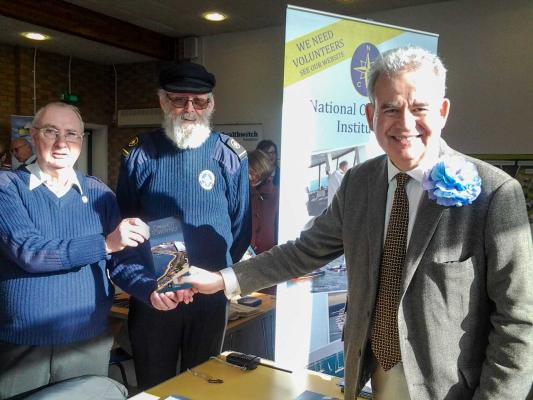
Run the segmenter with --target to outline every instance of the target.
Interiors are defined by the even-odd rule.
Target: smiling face
[[[49,106],[44,111],[36,122],[35,127],[31,129],[33,142],[36,150],[38,163],[42,171],[54,177],[60,170],[73,167],[81,152],[82,141],[76,142],[69,142],[65,140],[65,134],[74,132],[83,133],[81,122],[77,115],[71,109],[55,106]],[[57,129],[60,133],[56,139],[51,139],[41,134],[38,128],[48,127]]]
[[[209,136],[211,131],[210,123],[212,115],[214,111],[214,99],[212,95],[206,94],[180,93],[170,93],[160,90],[159,95],[160,104],[164,114],[163,128],[168,137],[181,149],[197,148],[202,145]]]
[[[407,171],[417,167],[424,157],[429,152],[437,150],[442,129],[445,125],[449,110],[449,100],[444,98],[436,88],[436,78],[433,72],[427,69],[400,72],[392,76],[380,75],[376,81],[374,93],[375,104],[367,104],[366,109],[366,116],[370,128],[375,134],[378,142],[395,166],[402,171]]]

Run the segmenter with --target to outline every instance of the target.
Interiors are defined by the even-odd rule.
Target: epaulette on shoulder
[[[230,137],[224,143],[238,156],[240,160],[247,158],[247,153],[246,149],[242,146],[234,139]]]
[[[136,136],[128,143],[128,145],[122,148],[122,153],[124,157],[128,157],[132,149],[138,146],[139,142],[139,138],[140,137]]]

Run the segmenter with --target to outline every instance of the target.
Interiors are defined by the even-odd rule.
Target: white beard
[[[199,148],[207,139],[211,133],[211,129],[208,115],[191,123],[192,116],[185,114],[173,118],[170,113],[165,113],[164,119],[162,126],[168,138],[175,143],[177,147],[184,150],[187,149]],[[184,123],[184,121],[190,121],[187,123]]]

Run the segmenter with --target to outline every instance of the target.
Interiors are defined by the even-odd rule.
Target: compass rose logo
[[[378,57],[380,53],[376,46],[370,43],[363,43],[357,47],[353,55],[351,62],[351,74],[353,85],[358,93],[363,96],[368,96],[367,88],[368,82],[368,73],[371,66]]]

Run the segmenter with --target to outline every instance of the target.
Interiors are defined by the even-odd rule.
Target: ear
[[[444,127],[447,121],[450,109],[450,103],[449,99],[445,98],[443,98],[439,111],[439,112],[441,119],[441,127]]]
[[[159,101],[160,107],[165,113],[166,111],[167,104],[165,99],[161,96],[159,96]]]
[[[374,131],[373,127],[373,123],[374,111],[375,111],[374,107],[371,103],[367,103],[365,107],[365,113],[368,125],[370,129],[370,130]]]

